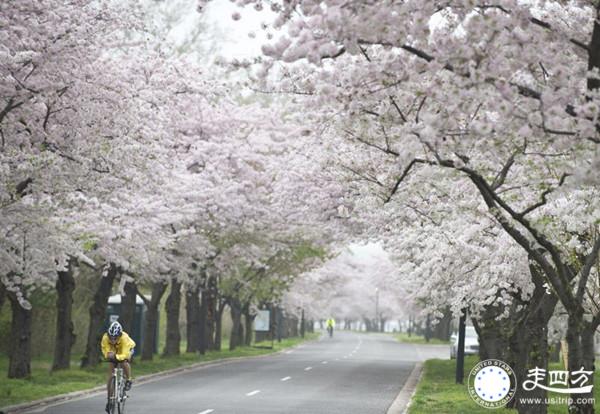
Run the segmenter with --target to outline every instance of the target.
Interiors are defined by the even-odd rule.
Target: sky
[[[268,25],[274,18],[274,14],[269,10],[257,11],[252,7],[239,8],[229,0],[213,0],[208,2],[201,14],[197,10],[197,0],[170,0],[158,3],[153,0],[146,0],[148,7],[159,9],[163,25],[166,20],[171,28],[167,37],[168,41],[179,47],[190,41],[200,28],[199,35],[196,42],[200,44],[205,51],[210,51],[210,58],[221,56],[227,59],[244,59],[261,55],[261,45],[268,42],[266,31],[261,28],[263,23]],[[241,18],[236,21],[232,16],[238,12]],[[248,35],[252,32],[254,37]]]

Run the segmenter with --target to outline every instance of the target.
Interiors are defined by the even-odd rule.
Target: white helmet
[[[115,338],[120,337],[122,334],[123,330],[121,325],[119,322],[115,321],[110,325],[107,332],[110,337]]]

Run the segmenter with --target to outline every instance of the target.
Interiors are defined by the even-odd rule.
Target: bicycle
[[[109,408],[109,414],[125,414],[125,405],[127,398],[129,398],[125,390],[125,382],[123,373],[122,362],[120,361],[116,361],[116,367],[113,371],[110,383],[110,394],[108,398]],[[114,363],[115,361],[105,361],[108,362]]]

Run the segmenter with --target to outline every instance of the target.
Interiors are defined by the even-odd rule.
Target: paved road
[[[366,414],[385,413],[405,382],[417,361],[435,357],[448,358],[448,346],[419,346],[398,343],[390,336],[386,335],[337,332],[333,338],[325,337],[318,341],[310,342],[286,352],[262,358],[230,362],[189,372],[152,382],[134,385],[127,407],[127,414],[207,414],[211,413],[218,414]],[[46,414],[101,414],[105,407],[105,394],[96,395],[35,411]]]

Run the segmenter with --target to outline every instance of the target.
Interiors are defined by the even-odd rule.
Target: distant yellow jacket
[[[101,348],[104,358],[107,358],[109,352],[114,352],[116,359],[121,360],[129,359],[132,351],[136,344],[127,333],[123,331],[122,335],[119,339],[114,345],[110,343],[109,338],[107,333],[104,334],[101,341]]]

